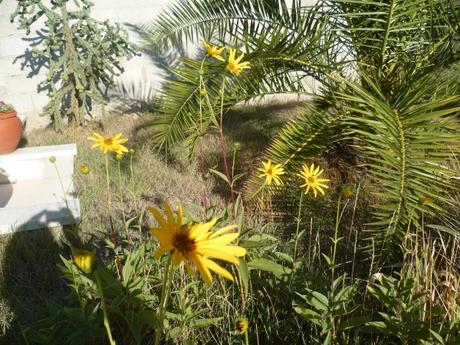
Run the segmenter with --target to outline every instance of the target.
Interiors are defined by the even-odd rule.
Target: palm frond
[[[365,0],[361,1],[345,0],[330,0],[331,7],[338,17],[342,18],[337,28],[344,36],[349,37],[350,50],[355,52],[357,61],[362,69],[369,71],[377,71],[380,77],[380,83],[387,85],[381,90],[389,95],[394,91],[394,86],[402,83],[402,79],[420,69],[430,69],[434,63],[443,63],[449,60],[448,55],[458,23],[458,18],[454,11],[450,0],[393,0],[387,1]]]
[[[217,0],[210,1],[204,0],[180,0],[162,12],[154,22],[144,28],[150,37],[149,41],[154,44],[157,49],[165,50],[171,47],[184,46],[189,42],[195,43],[202,37],[206,38],[219,37],[223,42],[227,37],[234,41],[234,37],[243,32],[248,35],[256,35],[268,29],[275,23],[291,30],[297,27],[296,21],[302,18],[302,6],[299,0],[288,1],[262,0],[239,0],[235,1]]]
[[[421,213],[433,214],[443,211],[443,204],[447,201],[445,194],[452,173],[447,164],[452,155],[459,152],[458,137],[460,133],[460,126],[454,115],[460,111],[460,96],[451,97],[444,99],[429,99],[428,95],[432,94],[433,86],[426,83],[427,78],[423,78],[407,87],[415,92],[406,92],[406,97],[400,97],[397,102],[391,104],[373,79],[366,76],[366,83],[371,89],[370,91],[355,83],[349,83],[355,92],[337,95],[344,101],[349,112],[346,121],[352,128],[350,134],[356,136],[358,145],[368,156],[366,164],[374,178],[374,185],[370,188],[377,202],[374,206],[375,221],[369,225],[372,238],[380,245],[380,249],[385,250],[400,244],[411,223],[417,223]]]

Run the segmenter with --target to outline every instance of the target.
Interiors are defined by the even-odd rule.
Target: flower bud
[[[353,184],[349,183],[345,184],[340,187],[340,193],[341,197],[346,198],[350,198],[353,196],[354,192],[354,188]]]
[[[85,175],[89,174],[90,170],[88,166],[86,165],[82,165],[80,168],[81,173],[85,174]]]

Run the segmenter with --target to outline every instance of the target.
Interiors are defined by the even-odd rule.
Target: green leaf
[[[209,169],[210,172],[217,176],[222,180],[228,184],[229,183],[228,179],[226,175],[218,171],[213,169]]]
[[[309,305],[313,307],[317,310],[323,312],[328,311],[329,309],[329,302],[327,297],[319,292],[312,290],[308,290],[307,294],[303,295],[297,293],[297,295],[303,298]]]
[[[247,297],[249,292],[249,277],[250,279],[249,273],[249,269],[247,264],[245,260],[241,258],[240,257],[239,262],[238,269],[240,274],[243,285],[243,289],[245,297]]]
[[[319,326],[322,326],[323,322],[323,317],[318,313],[310,309],[301,307],[296,307],[293,309],[297,312],[296,313],[310,321]]]
[[[369,317],[365,316],[360,316],[362,317],[356,317],[350,318],[341,323],[338,328],[338,331],[343,331],[358,327],[360,327],[368,323],[369,321]]]
[[[247,263],[249,270],[255,269],[273,273],[278,276],[281,275],[289,274],[291,273],[291,269],[285,267],[277,263],[267,259],[259,258],[260,259],[255,259]]]
[[[209,318],[193,320],[190,323],[191,327],[196,328],[208,327],[209,326],[218,324],[222,319],[223,321],[223,317],[218,317],[214,318]]]

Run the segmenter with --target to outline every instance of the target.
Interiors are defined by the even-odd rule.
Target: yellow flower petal
[[[195,254],[190,257],[190,259],[194,264],[197,268],[201,276],[205,282],[206,284],[210,285],[212,282],[212,278],[211,274],[209,270],[204,264],[201,257]]]
[[[205,265],[211,270],[221,276],[231,281],[234,281],[234,279],[231,273],[213,261],[205,258],[202,259],[204,265]]]

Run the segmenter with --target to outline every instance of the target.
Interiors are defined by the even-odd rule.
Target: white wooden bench
[[[79,221],[80,215],[80,204],[75,195],[72,178],[74,167],[74,158],[77,152],[76,144],[36,147],[19,149],[10,154],[0,156],[0,234],[23,230],[37,229],[75,223]],[[50,157],[55,157],[55,163],[50,162]]]

